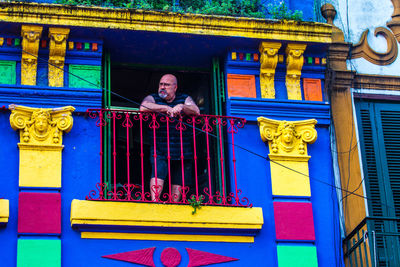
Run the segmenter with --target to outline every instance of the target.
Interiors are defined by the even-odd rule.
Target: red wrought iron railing
[[[90,118],[95,119],[100,132],[100,180],[95,189],[90,192],[86,200],[97,200],[147,202],[154,202],[186,204],[193,203],[208,205],[237,206],[253,206],[247,198],[241,196],[242,191],[238,188],[236,168],[235,145],[235,135],[246,123],[245,119],[236,117],[205,115],[180,117],[172,118],[160,113],[113,109],[91,109],[86,112]],[[166,162],[168,172],[162,187],[159,183],[157,168],[162,161]],[[180,186],[174,189],[173,174],[170,169],[173,163],[178,171],[181,181]],[[223,140],[230,140],[225,144],[230,147],[231,155],[231,164],[226,162],[224,149],[226,150]],[[178,159],[171,156],[173,146],[177,147],[173,153],[179,153]],[[191,174],[187,175],[186,168],[188,163],[192,166]],[[153,167],[154,181],[150,186],[151,171]],[[231,165],[229,169],[225,167]]]

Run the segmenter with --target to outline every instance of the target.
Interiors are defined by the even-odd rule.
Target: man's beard
[[[166,91],[167,90],[160,90],[158,93],[159,97],[163,99],[165,99],[168,95]]]

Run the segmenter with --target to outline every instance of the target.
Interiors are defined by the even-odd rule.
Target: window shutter
[[[383,216],[382,205],[381,206],[382,201],[380,193],[380,188],[384,186],[380,183],[383,179],[379,179],[377,167],[377,163],[376,158],[377,154],[375,150],[376,144],[374,147],[374,137],[376,134],[373,128],[375,126],[375,122],[373,119],[374,112],[370,109],[370,105],[367,103],[362,103],[358,112],[359,116],[359,121],[361,125],[360,130],[360,135],[362,143],[362,153],[364,172],[364,177],[366,182],[367,188],[368,203],[369,209],[369,214],[373,216]]]
[[[367,102],[359,100],[356,104],[362,153],[363,166],[367,192],[369,215],[380,217],[400,217],[400,105],[396,104],[375,102],[371,101]],[[394,221],[387,220],[383,218],[374,220],[371,230],[375,230],[378,234],[376,236],[377,254],[378,266],[400,266],[400,241],[397,235],[400,225]]]
[[[387,212],[392,216],[400,217],[400,110],[381,110],[380,112],[382,125],[384,145],[385,146],[387,166],[389,174],[389,185],[391,185],[387,187],[387,193],[392,196],[392,206],[396,209],[391,208],[391,210]]]

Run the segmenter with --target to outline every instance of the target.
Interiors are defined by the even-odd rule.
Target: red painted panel
[[[153,260],[153,256],[155,248],[156,247],[151,247],[153,248],[149,248],[138,250],[126,252],[114,254],[102,256],[103,258],[107,258],[122,261],[139,264],[147,266],[154,267],[155,265]]]
[[[40,233],[61,234],[61,197],[60,193],[33,193],[21,192],[19,195],[18,220],[18,233]]]
[[[238,259],[221,255],[211,253],[198,250],[190,249],[191,248],[186,248],[187,251],[189,255],[189,262],[188,267],[192,267],[209,265],[212,264],[229,262],[238,260]]]
[[[316,101],[323,101],[322,96],[321,84],[321,80],[318,79],[304,78],[303,81],[304,92],[305,100]]]
[[[315,240],[314,226],[312,208],[312,203],[292,202],[274,202],[274,212],[275,220],[276,238],[279,240]]]
[[[163,250],[161,254],[161,261],[165,267],[174,267],[178,266],[181,260],[181,256],[178,250],[174,248],[170,247]]]
[[[256,98],[256,92],[255,77],[256,76],[252,75],[227,74],[227,81],[228,93],[229,97],[245,97]]]

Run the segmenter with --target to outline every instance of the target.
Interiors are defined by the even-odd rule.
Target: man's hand
[[[176,117],[180,115],[182,113],[184,106],[184,104],[179,104],[175,106],[174,107],[167,111],[167,114],[172,117]]]

